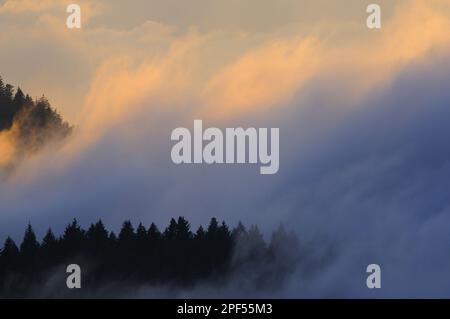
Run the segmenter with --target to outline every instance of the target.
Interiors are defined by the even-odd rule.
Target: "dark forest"
[[[253,272],[253,284],[262,289],[281,284],[284,278],[294,270],[298,257],[299,244],[295,235],[287,232],[281,227],[273,233],[270,242],[266,243],[257,226],[246,227],[241,223],[231,231],[225,222],[220,223],[213,217],[206,228],[201,226],[193,233],[186,218],[180,217],[176,220],[172,218],[166,229],[161,232],[153,222],[149,227],[139,224],[135,229],[130,221],[124,222],[118,234],[108,231],[101,220],[93,224],[85,231],[75,220],[66,227],[63,234],[57,237],[50,228],[42,240],[38,241],[31,225],[26,228],[22,242],[18,245],[8,236],[0,253],[0,297],[33,297],[37,292],[30,291],[30,287],[46,287],[46,282],[53,277],[59,292],[67,290],[65,279],[65,267],[70,264],[78,264],[83,270],[83,288],[73,293],[75,297],[86,296],[112,283],[118,283],[122,286],[139,285],[159,286],[164,285],[176,288],[188,287],[201,283],[218,286],[236,273]]]

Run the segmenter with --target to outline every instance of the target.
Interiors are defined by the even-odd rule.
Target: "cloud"
[[[348,99],[349,103],[380,85],[387,85],[390,77],[416,59],[420,59],[429,50],[448,43],[448,16],[442,2],[413,1],[399,4],[392,10],[392,4],[384,4],[383,28],[380,32],[368,30],[361,21],[356,9],[366,9],[355,4],[349,7],[351,14],[347,21],[341,18],[333,24],[326,19],[319,19],[306,27],[298,19],[263,32],[250,32],[246,30],[210,29],[181,26],[162,21],[145,19],[136,24],[125,28],[112,17],[107,25],[98,23],[116,11],[118,4],[86,1],[81,3],[87,24],[80,32],[66,29],[64,4],[59,1],[20,1],[5,1],[0,12],[6,19],[9,14],[13,14],[14,20],[4,19],[0,44],[6,48],[0,55],[5,62],[3,76],[12,82],[19,83],[36,96],[40,96],[44,86],[46,93],[72,122],[81,123],[80,110],[95,80],[106,64],[126,58],[144,70],[147,64],[155,66],[156,60],[164,54],[171,55],[174,45],[183,41],[195,30],[203,42],[192,49],[184,67],[194,75],[191,95],[197,95],[199,108],[196,113],[218,119],[228,117],[265,112],[287,102],[298,94],[304,86],[328,72],[334,73],[341,85],[360,85],[353,90],[341,88],[348,93],[343,97],[338,91],[333,98]],[[337,4],[332,4],[336,16],[346,17]],[[321,8],[306,1],[304,6],[315,12]],[[16,20],[23,11],[33,15],[24,20]],[[119,19],[130,19],[126,9]],[[286,10],[295,4],[291,1],[286,1]],[[34,58],[31,63],[27,57],[32,50]],[[127,72],[116,68],[117,72]]]
[[[351,87],[340,93],[339,99],[347,99],[347,103],[353,103],[354,99],[365,95],[380,85],[386,85],[390,79],[410,63],[422,58],[429,51],[444,46],[449,47],[450,35],[447,31],[450,27],[450,17],[431,8],[422,1],[415,1],[400,5],[391,19],[386,22],[379,34],[361,39],[357,42],[335,44],[318,36],[312,36],[301,39],[296,38],[272,39],[258,48],[250,50],[233,62],[217,72],[207,85],[204,92],[205,108],[213,108],[211,113],[216,117],[238,116],[247,113],[261,113],[287,103],[298,94],[307,82],[324,74],[329,77],[331,72],[339,81],[348,82]]]
[[[0,14],[20,15],[25,14],[36,14],[41,16],[44,15],[53,14],[59,16],[66,17],[66,7],[75,2],[68,0],[41,0],[37,1],[29,0],[6,0],[0,7]],[[98,14],[102,11],[102,6],[98,3],[88,0],[81,0],[77,2],[82,9],[83,19],[87,21],[94,16]]]
[[[30,0],[14,0],[16,1],[7,0],[0,8],[0,13],[10,13],[17,14],[27,12],[43,12],[47,11],[52,8],[53,8],[57,5],[57,1],[51,0],[34,1]]]
[[[306,80],[315,74],[319,67],[323,50],[316,39],[308,39],[272,40],[261,48],[247,53],[235,63],[227,67],[212,78],[205,89],[204,96],[206,107],[213,107],[214,116],[220,117],[235,115],[257,106],[259,112],[264,111],[264,107],[287,101],[301,86]]]
[[[10,135],[14,135],[14,131],[12,130],[5,133],[0,133],[0,147],[1,151],[0,160],[0,171],[6,168],[14,157],[14,153],[15,147],[13,142],[14,138],[14,137]]]

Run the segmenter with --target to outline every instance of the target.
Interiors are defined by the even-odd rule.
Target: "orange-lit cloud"
[[[29,0],[6,0],[4,4],[0,6],[0,13],[6,13],[4,12],[12,13],[37,12],[43,12],[49,10],[59,4],[53,0],[41,0],[37,1]],[[62,0],[60,3],[62,4]]]
[[[194,32],[174,42],[165,54],[136,65],[134,58],[127,56],[120,56],[106,61],[98,70],[92,83],[90,93],[87,98],[84,118],[87,125],[97,126],[97,118],[108,118],[113,122],[120,121],[127,114],[133,114],[127,106],[132,107],[140,102],[150,101],[155,97],[159,102],[180,104],[189,93],[189,89],[192,85],[193,75],[188,63],[193,50],[203,42],[202,38]]]
[[[449,18],[426,5],[424,1],[415,1],[413,6],[399,6],[392,18],[385,22],[382,31],[366,31],[368,36],[361,41],[340,42],[336,44],[320,34],[302,37],[286,36],[267,36],[256,48],[250,47],[223,62],[213,63],[215,57],[207,55],[218,34],[203,35],[195,29],[177,37],[168,29],[160,33],[172,38],[168,47],[148,57],[123,51],[109,56],[95,72],[83,110],[79,118],[81,136],[79,146],[91,144],[111,127],[118,127],[137,118],[150,117],[168,107],[174,113],[183,112],[188,116],[212,118],[218,120],[253,114],[278,111],[290,104],[291,99],[303,89],[305,85],[318,78],[332,78],[339,90],[324,88],[331,101],[343,105],[351,105],[375,88],[385,84],[407,65],[424,57],[429,50],[449,45]],[[252,36],[247,34],[239,37],[245,39]],[[142,29],[135,34],[144,34]]]
[[[213,111],[217,117],[233,115],[251,108],[258,108],[258,111],[264,111],[266,107],[288,100],[297,89],[319,69],[323,53],[323,49],[317,41],[311,37],[304,39],[291,39],[271,40],[263,47],[250,51],[233,64],[224,68],[208,82],[202,96],[206,100],[205,107]]]
[[[39,93],[49,91],[58,97],[59,104],[70,101],[77,127],[76,136],[64,150],[68,160],[85,147],[94,143],[111,128],[120,127],[125,132],[134,119],[151,118],[156,112],[168,111],[190,117],[212,118],[219,121],[252,115],[266,115],[271,112],[280,112],[291,105],[294,97],[300,96],[308,85],[320,85],[319,79],[330,81],[323,89],[323,96],[339,106],[351,105],[377,88],[388,85],[393,78],[407,66],[426,57],[429,52],[449,47],[450,16],[448,11],[437,10],[446,2],[419,0],[399,3],[392,14],[386,14],[381,31],[368,30],[365,26],[365,10],[357,19],[330,27],[330,23],[320,24],[305,31],[302,24],[291,23],[280,28],[262,32],[242,32],[192,29],[184,30],[160,22],[150,21],[125,29],[93,25],[79,32],[71,32],[63,27],[65,14],[48,13],[45,6],[61,6],[55,1],[45,1],[37,5],[32,1],[22,0],[18,2],[8,1],[0,8],[0,14],[19,14],[26,9],[39,13],[31,30],[28,26],[16,27],[24,36],[18,45],[13,37],[6,35],[0,36],[0,44],[10,48],[31,42],[39,47],[46,38],[49,56],[35,56],[36,60],[54,62],[67,60],[67,65],[60,62],[63,68],[56,68],[53,73],[46,72]],[[301,102],[296,101],[295,108],[302,108]]]
[[[205,104],[213,117],[234,116],[251,112],[262,112],[275,109],[289,100],[307,81],[315,76],[333,74],[339,87],[339,81],[351,81],[347,92],[340,92],[339,100],[346,96],[351,104],[353,98],[360,97],[379,85],[386,84],[392,76],[410,63],[425,56],[431,50],[448,46],[450,42],[450,17],[431,8],[422,0],[405,3],[398,7],[392,18],[385,23],[382,29],[373,35],[367,29],[367,37],[355,42],[335,44],[326,39],[314,38],[307,38],[302,41],[294,38],[271,40],[262,47],[251,50],[235,61],[218,72],[207,85],[204,92]]]
[[[14,137],[12,136],[14,133],[10,131],[6,132],[0,132],[0,172],[4,169],[10,164],[14,157],[15,152]]]
[[[450,16],[433,9],[423,1],[419,0],[403,3],[398,7],[393,18],[385,23],[378,35],[360,44],[355,44],[341,50],[332,51],[332,63],[333,69],[343,71],[347,69],[355,73],[354,78],[355,90],[364,93],[374,86],[388,82],[390,78],[409,64],[426,57],[429,52],[449,48],[450,38]]]
[[[82,8],[83,19],[84,18],[88,20],[95,15],[100,13],[102,9],[102,5],[90,0],[80,0],[75,2],[70,0],[6,0],[3,5],[0,5],[0,13],[17,14],[31,13],[44,14],[59,14],[64,17],[66,14],[66,9],[69,4],[78,3]]]

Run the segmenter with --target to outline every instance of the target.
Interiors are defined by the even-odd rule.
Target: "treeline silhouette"
[[[256,285],[270,285],[278,283],[294,268],[298,258],[298,241],[294,234],[286,232],[282,226],[274,232],[270,242],[266,243],[257,226],[251,226],[248,230],[241,222],[232,231],[224,222],[220,223],[213,217],[206,228],[200,226],[196,232],[192,232],[189,222],[182,216],[176,220],[172,218],[166,229],[161,232],[153,222],[147,229],[141,222],[135,229],[130,221],[124,222],[118,234],[108,231],[101,220],[84,230],[75,219],[66,227],[63,234],[57,238],[50,228],[41,242],[38,241],[31,225],[27,226],[22,243],[18,246],[10,236],[5,241],[0,254],[0,297],[20,297],[33,295],[29,287],[35,287],[39,291],[48,286],[48,282],[54,282],[59,292],[67,292],[65,267],[70,264],[78,264],[82,267],[83,292],[95,290],[113,283],[120,283],[124,285],[168,285],[172,287],[186,287],[201,282],[210,284],[223,282],[236,273],[242,274],[244,278],[252,277]]]
[[[53,109],[48,100],[43,96],[39,99],[33,100],[29,95],[24,93],[19,87],[16,91],[12,85],[4,83],[0,76],[0,132],[5,130],[16,129],[14,136],[21,149],[25,150],[29,152],[35,151],[44,145],[44,144],[57,138],[63,138],[69,135],[73,128],[66,122],[62,118],[54,108]]]

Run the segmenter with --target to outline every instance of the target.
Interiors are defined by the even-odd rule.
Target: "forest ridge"
[[[251,226],[248,230],[241,222],[231,231],[225,222],[219,223],[216,218],[212,218],[207,228],[200,226],[195,233],[191,231],[190,223],[183,217],[172,219],[166,229],[161,232],[153,222],[147,229],[141,222],[135,229],[130,221],[124,222],[118,235],[107,230],[101,220],[92,224],[86,232],[75,220],[66,227],[63,234],[57,238],[50,228],[42,241],[38,241],[31,225],[27,227],[21,244],[18,247],[12,238],[7,238],[0,252],[0,297],[30,297],[30,287],[45,287],[49,277],[57,277],[56,291],[69,291],[65,285],[65,267],[70,264],[78,264],[83,270],[83,288],[78,293],[83,296],[112,283],[119,283],[124,286],[137,285],[187,287],[200,283],[215,284],[226,282],[227,278],[237,273],[248,273],[248,279],[252,276],[253,284],[262,287],[270,287],[281,283],[285,277],[295,269],[298,258],[299,245],[296,235],[286,232],[282,226],[274,232],[269,243],[265,241],[257,226]]]

